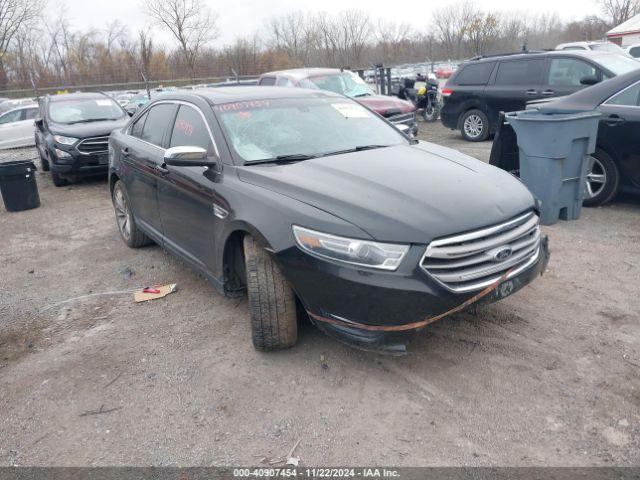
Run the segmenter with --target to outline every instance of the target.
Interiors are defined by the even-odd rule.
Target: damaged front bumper
[[[545,272],[550,256],[548,237],[544,236],[540,242],[540,249],[536,262],[511,277],[506,275],[494,284],[479,292],[458,293],[448,290],[426,272],[419,268],[406,271],[374,273],[337,265],[308,256],[296,248],[290,249],[278,256],[280,262],[314,324],[330,336],[357,348],[399,355],[405,353],[408,342],[415,333],[434,321],[460,311],[474,304],[483,304],[495,302],[515,293]]]

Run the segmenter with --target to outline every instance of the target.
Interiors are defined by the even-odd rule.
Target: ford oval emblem
[[[497,251],[494,255],[494,259],[497,261],[503,261],[507,259],[511,256],[513,252],[511,247],[506,247]]]

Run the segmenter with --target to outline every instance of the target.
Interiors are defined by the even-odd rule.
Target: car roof
[[[551,56],[572,56],[592,59],[596,59],[600,57],[611,55],[620,55],[619,53],[615,53],[603,51],[581,50],[550,50],[548,51],[540,51],[524,53],[518,53],[487,56],[470,60],[469,62],[487,62],[499,60],[515,60]]]
[[[112,98],[107,95],[101,92],[79,92],[77,93],[71,93],[55,95],[48,96],[50,102],[54,102],[70,100],[83,99],[94,99],[107,97]]]
[[[335,68],[317,68],[301,68],[284,70],[268,72],[261,75],[261,77],[269,76],[284,75],[299,80],[316,76],[335,74],[337,74],[344,70],[339,69]]]
[[[223,87],[205,88],[192,91],[173,92],[169,92],[158,97],[153,100],[188,100],[197,97],[204,99],[211,104],[221,104],[233,102],[288,98],[344,98],[343,96],[329,91],[298,88],[292,88],[261,86],[235,86],[233,87]]]

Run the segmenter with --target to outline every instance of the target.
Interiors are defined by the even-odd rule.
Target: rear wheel
[[[583,205],[589,207],[602,205],[610,201],[617,193],[619,182],[619,174],[617,166],[611,157],[603,150],[597,149],[595,153],[587,157],[588,164],[587,169],[587,176],[585,184]]]
[[[489,136],[489,123],[488,118],[485,113],[477,109],[473,109],[465,113],[461,122],[461,132],[464,139],[468,141],[477,142],[486,140]]]
[[[112,196],[112,201],[114,206],[118,228],[123,241],[131,248],[138,248],[152,243],[152,240],[143,232],[139,228],[136,224],[133,218],[124,186],[121,181],[117,181],[114,186]]]
[[[243,241],[246,271],[247,291],[249,301],[253,344],[256,349],[262,351],[269,351],[281,349],[293,346],[297,340],[297,321],[295,295],[277,265],[273,260],[269,253],[259,246],[252,236],[246,235]]]

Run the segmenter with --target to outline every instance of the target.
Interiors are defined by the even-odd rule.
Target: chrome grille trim
[[[469,292],[487,287],[504,275],[509,269],[513,269],[508,278],[515,276],[534,264],[539,255],[540,241],[539,218],[534,212],[529,212],[504,223],[459,235],[434,240],[428,246],[420,262],[420,267],[446,288],[455,292]],[[511,253],[503,260],[498,260],[496,254],[503,249],[509,249]]]
[[[108,153],[108,144],[109,136],[101,136],[99,137],[92,137],[84,139],[79,142],[76,147],[79,153],[86,155]]]
[[[411,124],[416,122],[416,117],[414,112],[410,113],[398,114],[393,115],[385,118],[390,122],[396,124],[400,123],[405,124]]]

